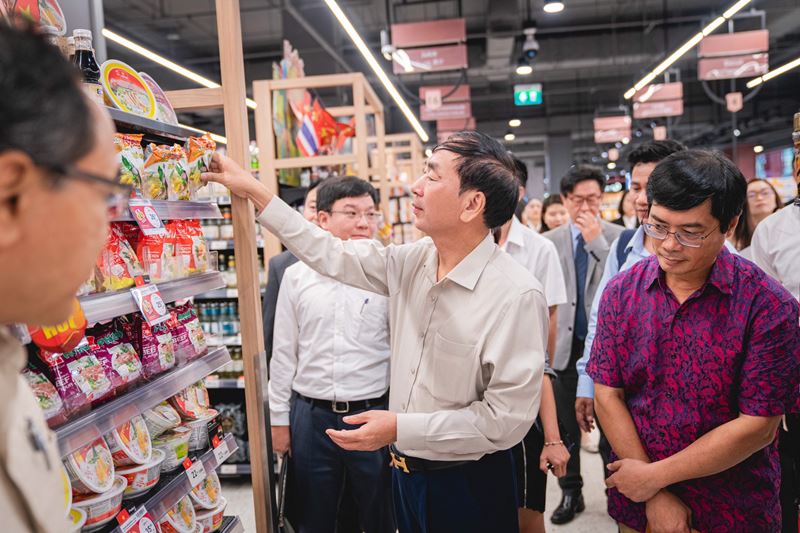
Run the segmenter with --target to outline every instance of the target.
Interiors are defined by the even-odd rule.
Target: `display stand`
[[[278,530],[274,512],[275,499],[271,481],[271,461],[268,454],[264,389],[266,382],[264,346],[256,244],[254,208],[248,200],[232,196],[234,235],[234,248],[237,265],[237,291],[241,321],[242,352],[245,378],[248,385],[245,390],[247,426],[248,430],[256,528],[259,533]],[[219,44],[222,87],[213,89],[198,89],[166,92],[168,97],[176,111],[223,108],[228,156],[243,168],[249,168],[249,136],[241,30],[241,18],[238,0],[216,0],[217,33],[220,37]]]
[[[358,178],[377,183],[381,194],[381,210],[387,214],[389,205],[389,191],[385,170],[385,132],[384,107],[362,73],[348,73],[277,80],[261,80],[253,82],[253,96],[258,107],[255,118],[256,138],[259,149],[260,178],[274,194],[279,195],[277,170],[318,166],[350,164],[355,165]],[[309,157],[280,158],[276,156],[276,143],[273,123],[272,92],[294,89],[320,89],[324,88],[349,88],[352,92],[353,106],[327,107],[328,112],[335,117],[355,116],[355,134],[352,153]],[[281,244],[275,235],[265,235],[264,257],[265,261],[281,252]],[[371,137],[367,132],[367,115],[374,115],[375,133]],[[368,137],[376,146],[371,165]]]

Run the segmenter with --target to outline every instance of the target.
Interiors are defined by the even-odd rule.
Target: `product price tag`
[[[149,325],[154,326],[168,320],[170,317],[167,307],[156,285],[150,284],[131,289],[131,293],[136,301],[139,308]]]
[[[131,214],[133,218],[140,228],[143,234],[148,236],[153,235],[166,235],[166,230],[159,216],[149,200],[141,199],[130,199],[128,203]]]
[[[157,533],[158,531],[151,517],[143,505],[135,512],[131,515],[125,510],[121,511],[117,516],[117,520],[123,533]]]
[[[224,475],[233,475],[237,473],[237,469],[236,465],[223,464],[220,468],[220,473]]]
[[[195,460],[194,463],[191,458],[184,459],[183,465],[186,471],[187,476],[193,489],[204,481],[207,475],[203,462]]]
[[[229,456],[229,451],[228,446],[226,441],[218,439],[218,444],[214,444],[214,455],[217,461],[217,465],[223,463]]]

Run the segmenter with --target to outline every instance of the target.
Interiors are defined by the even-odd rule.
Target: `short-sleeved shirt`
[[[765,417],[782,415],[792,407],[800,369],[800,336],[798,332],[798,303],[783,287],[752,263],[722,249],[704,286],[680,305],[671,292],[655,255],[643,260],[610,281],[600,303],[596,335],[587,371],[596,383],[624,390],[626,403],[642,443],[651,461],[659,461],[680,452],[705,434],[743,414]],[[694,527],[704,532],[780,532],[779,498],[780,470],[775,441],[741,463],[719,474],[680,482],[668,488],[692,509]],[[609,514],[618,521],[643,532],[646,524],[645,504],[632,502],[612,488],[609,492]]]

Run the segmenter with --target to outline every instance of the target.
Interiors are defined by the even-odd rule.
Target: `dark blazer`
[[[289,267],[299,260],[287,250],[275,256],[268,261],[268,280],[263,301],[263,321],[265,348],[268,363],[271,359],[273,343],[273,333],[276,309],[280,285],[285,271]]]

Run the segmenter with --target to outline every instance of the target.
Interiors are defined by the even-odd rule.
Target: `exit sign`
[[[517,106],[540,105],[542,104],[542,84],[521,84],[514,86],[514,104]]]

